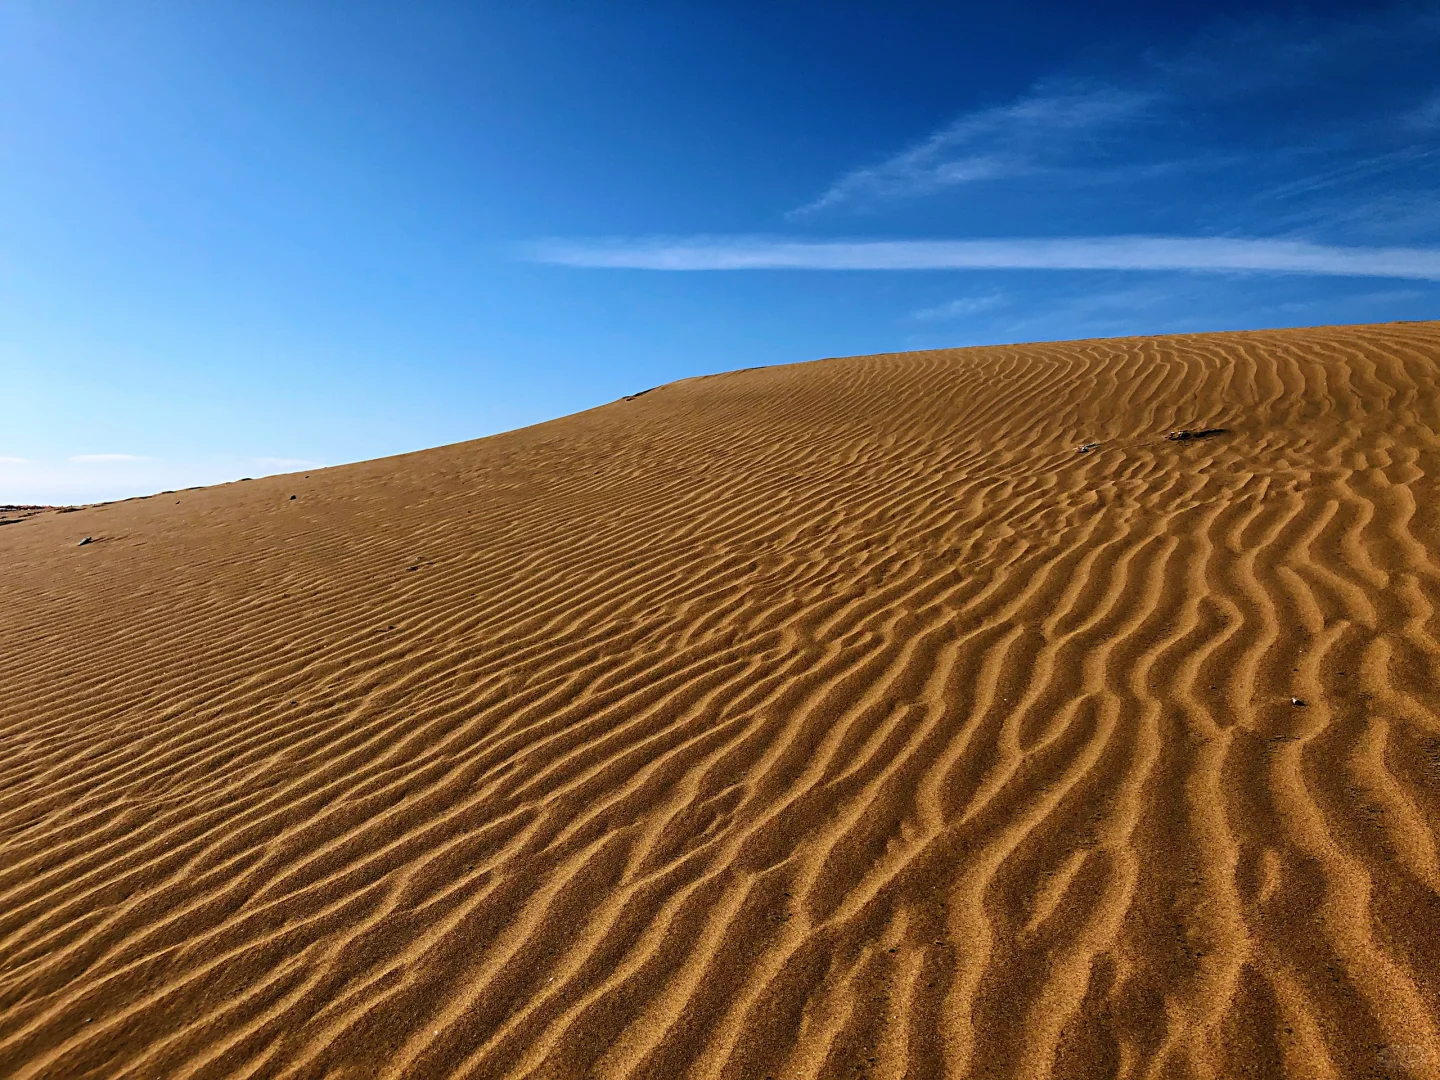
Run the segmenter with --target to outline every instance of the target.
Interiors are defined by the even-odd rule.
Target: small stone
[[[77,546],[85,546],[90,544],[94,542],[92,537],[88,536],[81,540]]]
[[[1307,704],[1305,700],[1297,697],[1292,697],[1291,702],[1294,707],[1305,707]]]

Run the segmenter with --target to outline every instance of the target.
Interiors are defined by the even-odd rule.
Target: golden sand
[[[1440,323],[1042,344],[839,359],[695,379],[522,431],[391,459],[57,513],[46,510],[0,529],[0,1075],[7,1077],[716,1077],[1436,1077],[1440,1065]]]

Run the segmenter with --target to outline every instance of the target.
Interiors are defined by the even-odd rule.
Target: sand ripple
[[[6,1077],[1025,1077],[1440,1076],[1440,489],[1440,324],[1082,342],[854,358],[695,379],[525,431],[383,461],[28,518],[0,531],[0,1066]],[[1186,442],[1166,433],[1214,427],[1225,434]]]

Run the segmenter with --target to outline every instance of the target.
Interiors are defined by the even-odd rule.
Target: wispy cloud
[[[1004,293],[993,292],[986,294],[955,299],[942,304],[922,309],[911,313],[910,318],[919,321],[940,321],[965,318],[1003,306],[1010,300]]]
[[[800,270],[955,270],[959,269],[1112,270],[1246,272],[1440,280],[1440,249],[1403,247],[1340,247],[1288,240],[1142,236],[1029,239],[868,241],[860,240],[807,241],[741,236],[737,237],[653,238],[586,241],[553,241],[536,245],[528,254],[533,261],[576,267],[676,271],[789,269]]]
[[[959,185],[1044,171],[1082,147],[1093,153],[1109,131],[1139,121],[1154,98],[1153,93],[1077,82],[1048,82],[1037,87],[1029,94],[1008,104],[970,112],[902,152],[878,164],[854,170],[839,179],[818,198],[790,213],[791,217],[803,216],[843,203],[925,195]]]
[[[1275,310],[1283,312],[1306,312],[1320,309],[1333,310],[1340,304],[1379,306],[1412,300],[1427,296],[1425,291],[1418,289],[1390,289],[1351,294],[1338,297],[1334,296],[1282,302],[1274,305]]]
[[[94,463],[133,462],[146,461],[151,459],[143,456],[123,453],[101,453],[99,454],[88,454],[72,455],[69,460],[76,463]]]
[[[1405,114],[1404,121],[1410,127],[1427,131],[1440,128],[1440,91],[1437,91],[1415,108]]]
[[[1295,184],[1294,195],[1308,195],[1309,176],[1318,171],[1321,183],[1387,184],[1411,164],[1402,152],[1434,148],[1428,137],[1440,126],[1440,91],[1428,71],[1440,36],[1440,8],[1402,4],[1341,17],[1279,16],[1216,20],[1212,29],[1178,51],[1149,53],[1128,65],[1112,68],[1103,79],[1051,76],[1011,101],[971,110],[927,135],[878,160],[845,173],[787,218],[807,218],[829,210],[873,210],[987,181],[1008,181],[999,191],[1013,201],[1018,189],[1055,196],[1103,183],[1124,184],[1140,195],[1146,182],[1182,174],[1225,175],[1214,190],[1236,196],[1280,182]],[[1334,108],[1335,87],[1351,85],[1395,85],[1395,89],[1351,97]],[[1356,174],[1325,179],[1328,169],[1369,158]],[[994,192],[985,188],[964,204],[972,212]],[[1148,191],[1163,206],[1174,191]],[[1393,73],[1409,72],[1409,89]]]
[[[24,464],[28,463],[29,459],[22,457],[0,455],[0,464]]]

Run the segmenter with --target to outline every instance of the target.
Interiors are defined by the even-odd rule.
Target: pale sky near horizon
[[[708,372],[850,354],[1017,341],[1440,318],[1440,4],[1168,5],[613,2],[459,3],[0,1],[0,503],[79,503],[375,457],[468,439],[574,412],[656,384]]]

